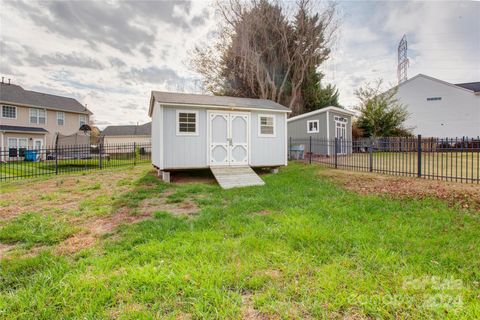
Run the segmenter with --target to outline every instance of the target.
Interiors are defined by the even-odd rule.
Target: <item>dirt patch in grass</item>
[[[15,246],[15,245],[4,244],[0,243],[0,259],[1,259],[5,256],[8,251],[12,250]]]
[[[458,183],[434,180],[429,180],[407,177],[399,177],[366,173],[327,169],[319,171],[319,175],[330,179],[338,183],[349,190],[362,194],[387,194],[399,198],[414,198],[418,199],[429,198],[435,198],[443,200],[450,206],[459,206],[465,209],[472,209],[480,212],[480,189],[479,185]]]
[[[262,210],[254,212],[255,215],[264,216],[272,214],[272,211],[268,210]]]
[[[76,234],[59,244],[56,249],[56,252],[60,254],[68,254],[80,251],[81,250],[93,246],[100,237],[104,235],[112,232],[122,224],[131,224],[150,218],[152,213],[143,212],[139,214],[132,215],[128,208],[122,208],[115,214],[104,217],[91,219],[85,222],[82,227],[83,231]]]
[[[3,204],[0,208],[0,221],[7,221],[22,213],[31,211],[40,212],[65,212],[78,209],[81,202],[89,199],[93,199],[101,195],[111,196],[125,192],[130,188],[129,184],[135,176],[145,171],[149,167],[144,165],[126,169],[120,168],[102,171],[89,172],[83,175],[77,174],[71,174],[53,177],[43,180],[27,180],[10,182],[0,186],[8,192],[3,192],[1,196]],[[10,185],[14,186],[11,191],[7,190]],[[118,181],[126,181],[120,185]],[[94,190],[91,186],[95,186]]]
[[[98,217],[90,219],[83,223],[81,227],[84,231],[80,232],[65,240],[57,246],[56,251],[59,254],[70,254],[95,245],[103,235],[114,232],[120,225],[136,223],[150,218],[154,212],[162,211],[170,213],[177,216],[189,217],[199,212],[198,205],[191,199],[186,199],[181,202],[175,203],[167,203],[167,197],[175,192],[172,190],[168,190],[159,197],[146,199],[141,202],[138,208],[133,209],[125,207],[120,208],[117,213],[102,217]]]
[[[163,193],[161,197],[146,199],[140,204],[139,211],[146,214],[153,214],[154,212],[163,211],[168,212],[176,216],[187,217],[197,214],[200,210],[196,202],[192,199],[188,198],[184,199],[180,202],[169,202],[168,197],[175,193],[171,190],[167,190],[167,191]]]

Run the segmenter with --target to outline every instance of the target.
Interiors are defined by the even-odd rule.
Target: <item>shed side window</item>
[[[2,117],[5,118],[10,118],[15,119],[16,117],[16,107],[12,106],[3,105],[2,108]]]
[[[195,112],[178,112],[178,133],[187,134],[196,134],[197,130],[197,113]]]
[[[275,117],[270,115],[260,115],[259,118],[259,135],[262,136],[275,136]]]
[[[308,121],[307,122],[307,133],[319,133],[319,120],[310,120]]]

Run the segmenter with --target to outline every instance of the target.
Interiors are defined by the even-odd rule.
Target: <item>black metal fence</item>
[[[289,139],[289,159],[303,160],[309,163],[322,163],[335,168],[395,175],[471,183],[480,184],[480,137],[474,138],[425,138],[418,137],[392,137],[354,140],[332,139],[325,139],[309,137],[308,139]]]
[[[138,164],[150,162],[151,156],[151,143],[119,143],[117,144],[79,145],[67,145],[50,147],[34,148],[12,148],[0,149],[0,181],[25,178],[46,175],[56,175],[69,172],[99,169]]]

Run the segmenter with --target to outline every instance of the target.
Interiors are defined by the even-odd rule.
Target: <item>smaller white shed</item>
[[[250,167],[268,167],[275,168],[287,165],[287,115],[291,110],[271,100],[217,96],[152,91],[149,110],[149,115],[152,119],[152,165],[162,173],[164,180],[169,180],[171,171],[189,169],[210,168],[220,185],[225,188],[248,185],[264,184]]]
[[[333,106],[329,106],[324,108],[305,113],[288,119],[288,136],[293,144],[307,144],[310,138],[317,147],[315,153],[322,155],[330,155],[334,153],[334,142],[336,138],[339,142],[337,153],[342,154],[351,153],[352,135],[352,120],[354,112],[341,108]]]

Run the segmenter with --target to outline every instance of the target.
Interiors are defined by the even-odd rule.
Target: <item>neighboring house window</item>
[[[83,125],[87,124],[86,117],[86,115],[79,115],[79,126],[81,127]]]
[[[45,124],[46,122],[46,113],[45,109],[37,109],[31,108],[29,112],[30,114],[30,123],[33,124]]]
[[[275,135],[275,117],[271,115],[259,115],[259,136],[268,137],[274,137]]]
[[[177,134],[180,135],[197,135],[198,133],[198,112],[194,111],[185,111],[177,110]]]
[[[27,138],[8,138],[9,157],[24,157],[25,151],[26,150],[28,145],[28,141]]]
[[[319,120],[308,120],[307,123],[307,133],[319,133]]]
[[[57,125],[62,126],[64,125],[65,119],[65,113],[63,112],[59,112],[55,113],[57,114]]]
[[[430,97],[425,100],[430,101],[435,101],[442,100],[442,98],[440,97]]]
[[[16,117],[16,107],[14,106],[9,106],[3,105],[2,108],[2,117],[5,118],[10,118],[15,119]]]

